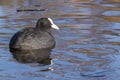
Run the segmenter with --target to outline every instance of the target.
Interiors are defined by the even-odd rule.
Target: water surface
[[[120,25],[120,1],[118,0],[63,0],[51,0],[53,1],[43,0],[1,0],[0,3],[0,80],[117,80],[115,79],[120,80]],[[46,65],[46,66],[38,64],[33,63],[29,64],[23,64],[18,62],[14,59],[13,59],[12,55],[9,51],[8,46],[10,39],[14,33],[23,28],[28,27],[34,27],[36,23],[37,19],[41,18],[39,17],[51,17],[54,21],[60,28],[60,30],[58,31],[53,30],[57,44],[55,48],[52,52],[51,55],[52,60],[50,65]],[[18,12],[16,11],[18,10],[22,10],[24,11]],[[42,8],[42,11],[38,11],[36,10],[41,10]],[[29,10],[33,10],[34,11],[29,11]],[[28,9],[27,11],[24,10]]]

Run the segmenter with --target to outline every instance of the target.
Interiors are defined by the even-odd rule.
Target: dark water
[[[120,0],[0,0],[0,80],[120,80]],[[56,24],[60,27],[60,31],[52,31],[55,36],[57,44],[55,49],[52,51],[51,56],[52,60],[51,62],[52,64],[44,66],[42,65],[32,63],[30,64],[23,64],[16,61],[13,58],[8,48],[9,41],[12,35],[19,30],[26,27],[31,27],[35,26],[36,20],[41,17],[46,17],[44,16],[50,17],[53,19]],[[15,10],[24,10],[19,12]],[[42,10],[43,11],[39,11],[37,10]]]

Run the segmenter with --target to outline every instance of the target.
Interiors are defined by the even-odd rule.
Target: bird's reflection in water
[[[50,52],[53,50],[49,49],[44,49],[30,50],[19,50],[15,49],[10,51],[12,52],[14,58],[19,62],[26,63],[39,63],[44,65],[48,65],[51,64]]]

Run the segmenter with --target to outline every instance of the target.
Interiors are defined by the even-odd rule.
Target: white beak
[[[54,29],[60,30],[59,29],[59,27],[57,25],[53,24],[50,26]]]
[[[52,19],[50,18],[47,19],[51,22],[52,25],[50,26],[54,29],[60,30],[59,29],[59,27],[53,23]]]

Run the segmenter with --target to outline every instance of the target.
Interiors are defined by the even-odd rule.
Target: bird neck
[[[36,26],[35,30],[37,31],[41,31],[51,33],[51,30],[49,29],[41,28],[40,26],[38,27]]]

